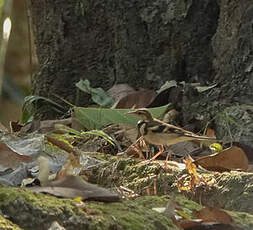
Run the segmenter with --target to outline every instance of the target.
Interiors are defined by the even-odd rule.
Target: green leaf
[[[64,125],[58,124],[56,126],[57,131],[58,130],[60,130],[64,132],[65,133],[70,133],[72,134],[57,135],[66,138],[79,138],[83,136],[90,135],[98,136],[103,138],[104,139],[112,145],[114,146],[115,144],[114,145],[115,140],[106,133],[104,131],[100,130],[92,130],[84,132],[79,132],[79,131]]]
[[[90,82],[86,79],[87,80],[80,80],[77,84],[76,82],[76,87],[77,87],[82,91],[91,95],[93,101],[97,104],[103,107],[110,107],[115,103],[113,99],[101,88],[93,88],[90,86]]]
[[[35,110],[33,103],[39,100],[42,100],[47,102],[53,105],[55,110],[59,111],[58,107],[60,110],[64,111],[67,109],[65,108],[59,104],[48,98],[43,97],[41,96],[31,95],[26,97],[25,96],[24,103],[22,109],[22,122],[25,123],[32,120]]]
[[[100,129],[104,126],[115,123],[118,124],[126,124],[134,126],[138,123],[138,119],[131,115],[125,114],[128,112],[133,110],[129,109],[119,109],[97,108],[74,107],[74,112],[75,116],[83,126],[89,130],[96,129]],[[152,114],[154,117],[158,118],[162,117],[167,110],[172,107],[171,104],[160,107],[152,108],[148,109]]]
[[[217,86],[219,84],[215,83],[217,84],[214,84],[210,86],[196,86],[197,91],[200,93],[204,92]]]
[[[114,146],[115,145],[114,143],[114,139],[104,132],[105,131],[99,130],[92,130],[90,131],[82,132],[81,134],[85,135],[90,134],[88,135],[93,135],[101,137],[111,144],[112,145]]]

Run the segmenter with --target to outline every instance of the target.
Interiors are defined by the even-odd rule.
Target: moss
[[[191,214],[196,210],[200,210],[202,206],[188,199],[182,195],[173,195],[174,199],[169,196],[144,196],[131,200],[126,200],[116,203],[89,202],[87,201],[83,202],[81,206],[78,206],[79,202],[69,199],[61,199],[51,196],[43,194],[34,194],[28,190],[15,188],[0,188],[0,209],[4,215],[8,216],[9,221],[0,217],[0,229],[19,229],[18,226],[28,230],[31,229],[35,230],[40,229],[48,229],[52,222],[56,220],[68,230],[77,229],[104,230],[119,229],[119,230],[160,229],[164,230],[177,229],[168,217],[153,210],[153,208],[167,207],[172,201],[180,209],[180,213],[191,218],[195,217]],[[244,229],[253,229],[253,216],[249,214],[241,212],[235,212],[227,211],[232,217],[236,224],[244,227]]]
[[[179,169],[175,167],[170,167],[170,171],[166,170],[161,164],[160,162],[149,162],[151,163],[136,162],[136,160],[129,158],[120,158],[111,157],[107,163],[101,167],[92,170],[92,171],[89,175],[89,182],[99,184],[105,187],[110,187],[112,183],[117,186],[123,186],[133,190],[141,195],[146,195],[146,188],[150,188],[149,189],[153,195],[164,195],[176,190],[176,186],[172,186],[175,181],[177,176],[179,172]],[[156,188],[156,192],[153,192],[154,188]]]
[[[113,226],[120,226],[124,229],[138,230],[139,229],[156,229],[159,221],[161,229],[177,229],[171,222],[168,218],[152,210],[153,207],[157,207],[157,205],[161,206],[165,206],[168,201],[168,197],[154,197],[150,196],[148,197],[140,197],[133,201],[129,200],[124,201],[121,203],[117,203],[101,205],[99,203],[93,202],[86,205],[92,209],[100,210],[103,214],[104,221],[108,223],[108,227]]]
[[[87,218],[84,212],[76,207],[77,202],[73,200],[69,199],[58,199],[55,197],[43,194],[35,194],[28,190],[24,189],[3,187],[4,188],[0,188],[0,210],[2,210],[3,214],[7,215],[12,222],[26,229],[47,229],[49,226],[49,224],[56,220],[60,223],[66,220],[66,224],[72,224],[72,220],[70,220],[71,217],[75,217],[77,216],[82,217],[82,221],[79,224],[84,226],[87,225]]]
[[[6,187],[0,189],[0,203],[4,205],[6,205],[10,202],[17,200],[22,200],[32,205],[34,206],[32,207],[40,208],[48,212],[52,213],[57,214],[61,213],[63,209],[70,211],[68,212],[73,212],[73,206],[74,206],[76,202],[72,200],[66,199],[62,199],[60,200],[48,195],[41,194],[39,193],[35,194],[26,189],[14,188],[10,188]]]
[[[176,202],[181,206],[186,208],[190,210],[199,210],[204,207],[199,204],[186,198],[186,197],[182,195],[178,195],[177,197],[176,195]]]
[[[225,211],[232,217],[235,223],[239,225],[244,227],[245,230],[248,229],[253,229],[253,215],[243,212],[235,212],[223,210]]]
[[[177,229],[168,218],[152,210],[152,207],[165,206],[168,199],[168,197],[142,197],[135,200],[134,201],[128,200],[116,203],[85,202],[79,208],[77,201],[69,199],[61,199],[51,196],[43,194],[34,194],[28,190],[15,188],[0,188],[0,208],[5,215],[9,216],[11,221],[26,229],[47,229],[53,221],[57,220],[58,222],[69,230],[74,229],[89,229],[93,230],[116,229],[130,229],[134,230],[143,229],[157,229],[157,225],[161,229]]]
[[[18,226],[14,224],[10,221],[6,219],[1,216],[0,217],[0,229],[3,230],[21,230]]]

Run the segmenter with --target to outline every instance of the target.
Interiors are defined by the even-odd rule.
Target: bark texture
[[[210,82],[214,76],[212,65],[213,53],[211,42],[217,28],[219,9],[217,2],[213,0],[205,0],[201,1],[193,0],[188,1],[180,0],[167,1],[163,0],[149,1],[123,0],[117,1],[98,0],[94,1],[80,0],[75,2],[62,0],[52,1],[40,1],[30,0],[30,6],[34,33],[40,67],[34,77],[33,86],[33,94],[49,97],[54,93],[67,100],[78,105],[86,105],[90,103],[89,97],[83,94],[78,98],[76,94],[75,83],[81,79],[89,79],[93,87],[102,87],[107,90],[116,83],[129,83],[135,87],[153,88],[157,89],[167,80],[187,81]],[[48,118],[49,114],[44,112],[43,117]]]
[[[220,88],[220,97],[224,98],[227,103],[253,104],[253,58],[252,54],[253,50],[253,43],[252,39],[253,33],[252,29],[253,19],[253,3],[249,0],[244,1],[228,0],[219,0],[220,8],[220,12],[218,28],[213,40],[213,48],[215,55],[213,62],[213,65],[217,74],[215,79],[222,84]]]
[[[185,120],[189,120],[195,116],[204,115],[210,118],[215,118],[216,134],[220,139],[234,141],[238,142],[244,146],[248,153],[248,157],[252,159],[253,149],[253,111],[252,105],[253,103],[253,44],[252,40],[253,10],[253,2],[248,0],[244,1],[228,0],[218,0],[220,12],[217,30],[212,39],[212,44],[214,56],[213,63],[213,67],[216,75],[214,80],[218,85],[193,103],[186,103],[184,107],[184,112]]]

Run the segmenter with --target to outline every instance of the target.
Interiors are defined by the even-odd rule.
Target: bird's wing
[[[174,133],[179,135],[177,136],[183,136],[192,137],[198,139],[211,139],[215,140],[216,138],[209,137],[205,136],[200,136],[193,133],[189,131],[185,130],[182,128],[166,123],[155,118],[154,119],[153,123],[152,121],[150,125],[151,127],[152,123],[157,124],[153,127],[155,128],[149,128],[154,132],[159,132]]]
[[[175,126],[160,122],[156,120],[153,120],[155,121],[149,122],[147,124],[148,129],[154,133],[173,133],[178,135],[179,136],[184,136],[185,134],[184,130],[179,128]]]

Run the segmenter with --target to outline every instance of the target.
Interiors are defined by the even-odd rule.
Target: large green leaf
[[[101,129],[103,126],[115,123],[118,124],[127,124],[135,126],[137,123],[138,119],[131,115],[125,114],[128,112],[133,110],[129,109],[119,109],[97,108],[75,107],[74,106],[74,110],[75,116],[83,126],[87,128],[88,130],[95,129]],[[162,116],[171,106],[171,104],[168,105],[149,109],[153,116],[157,118],[162,117]]]

